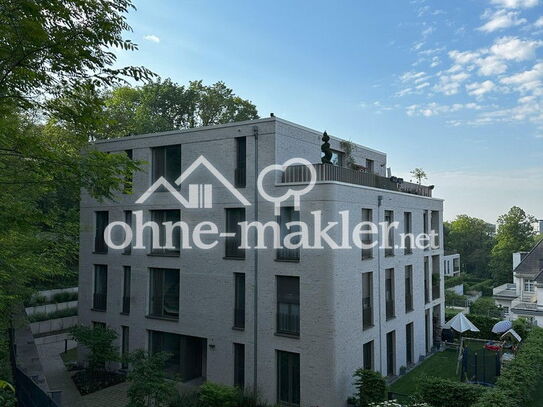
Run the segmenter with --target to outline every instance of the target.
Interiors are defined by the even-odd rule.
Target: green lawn
[[[459,380],[456,374],[457,358],[457,350],[449,349],[442,352],[439,352],[428,358],[418,366],[392,384],[389,391],[406,395],[414,393],[418,379],[424,376],[428,376],[444,378],[454,380]]]

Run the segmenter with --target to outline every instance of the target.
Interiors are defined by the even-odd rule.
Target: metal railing
[[[277,312],[277,331],[280,333],[284,333],[292,335],[299,335],[300,327],[299,306],[293,305],[295,304],[290,304],[291,312]]]
[[[389,190],[408,193],[423,196],[431,197],[433,187],[421,185],[404,181],[394,177],[388,178],[376,174],[328,164],[313,164],[316,171],[317,181],[335,181]],[[288,166],[282,175],[281,183],[305,183],[310,181],[311,177],[309,169],[304,165]]]
[[[276,256],[277,260],[281,260],[298,261],[300,258],[300,253],[299,248],[294,249],[282,248],[278,248],[276,252]]]
[[[93,296],[93,309],[97,310],[106,311],[107,305],[107,295],[105,294],[95,293]]]

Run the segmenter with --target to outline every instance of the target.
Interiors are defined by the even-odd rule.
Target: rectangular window
[[[414,344],[414,339],[413,341],[414,333],[414,329],[412,321],[411,323],[407,324],[406,327],[406,363],[408,366],[412,364],[413,364]]]
[[[107,265],[94,265],[94,283],[93,306],[94,310],[102,311],[106,311],[107,307],[107,284],[108,272]]]
[[[300,327],[300,307],[299,284],[299,278],[295,277],[277,276],[277,332],[292,335],[299,335]]]
[[[245,382],[245,348],[244,344],[234,343],[234,386],[243,390]]]
[[[384,220],[386,224],[388,232],[387,233],[386,245],[385,250],[385,256],[393,256],[394,254],[394,229],[390,226],[394,221],[394,215],[393,211],[388,210],[384,212]]]
[[[409,265],[405,267],[405,313],[413,311],[413,266]]]
[[[104,232],[109,222],[109,215],[108,211],[95,211],[95,231],[94,248],[94,252],[104,254],[108,252],[108,247],[105,240]]]
[[[236,157],[235,180],[235,187],[240,188],[244,188],[246,185],[246,137],[236,137]]]
[[[374,326],[373,315],[373,272],[362,273],[362,301],[363,323],[363,329],[367,329]]]
[[[431,334],[431,320],[430,311],[427,309],[425,312],[425,345],[426,353],[429,353],[431,350],[431,344],[430,346],[431,340],[430,336]]]
[[[245,329],[245,274],[241,273],[234,273],[235,296],[234,301],[235,301],[234,310],[234,328]]]
[[[173,145],[169,146],[156,147],[152,148],[152,180],[153,182],[163,176],[172,186],[175,186],[175,180],[181,175],[181,145]]]
[[[123,266],[123,285],[122,308],[122,314],[130,314],[131,287],[131,266]]]
[[[373,241],[373,236],[367,232],[371,231],[371,227],[369,225],[365,225],[361,231],[366,232],[361,235],[361,240],[364,245],[370,245]],[[373,222],[373,210],[368,208],[362,208],[362,222]],[[373,258],[373,248],[362,248],[362,260],[369,259]]]
[[[366,159],[366,171],[369,173],[373,173],[375,172],[374,165],[374,160],[368,159]]]
[[[296,405],[300,405],[300,355],[296,353],[277,351],[277,400],[279,404],[285,404],[291,406]]]
[[[535,292],[535,290],[534,281],[532,280],[525,279],[524,282],[524,291],[527,292]]]
[[[132,187],[133,177],[132,173],[125,175],[123,193],[126,194],[132,193]],[[131,161],[133,158],[133,150],[129,149],[124,151],[125,152],[127,156]]]
[[[386,319],[390,319],[395,317],[395,298],[394,275],[394,269],[386,269],[385,272],[385,290],[386,312]]]
[[[435,255],[433,256],[432,257],[432,299],[434,300],[440,298],[440,263],[441,265],[440,257],[439,255]]]
[[[374,341],[369,341],[363,345],[363,368],[366,370],[373,370],[374,368]]]
[[[299,211],[294,210],[294,207],[281,207],[278,222],[280,226],[280,241],[282,248],[278,248],[276,252],[277,260],[299,261],[300,257],[300,248],[288,248],[284,247],[285,237],[286,236],[291,233],[296,233],[300,231],[300,227],[296,225],[292,225],[289,229],[286,225],[290,222],[299,222],[300,218]],[[289,242],[293,244],[299,244],[301,238],[297,237],[289,240]]]
[[[179,316],[179,293],[180,287],[179,270],[173,269],[150,268],[150,308],[149,306],[150,316],[177,319]]]
[[[335,150],[331,150],[332,152],[331,163],[334,165],[341,167],[343,166],[343,163],[344,153],[340,151]]]
[[[151,210],[151,220],[158,224],[159,230],[158,243],[160,247],[152,247],[150,252],[154,255],[179,255],[180,251],[180,239],[181,233],[180,226],[174,227],[175,223],[180,222],[180,210]],[[165,223],[172,222],[171,228],[167,228]],[[165,247],[166,245],[170,246],[169,248]]]
[[[424,260],[424,290],[425,302],[427,305],[430,301],[430,278],[429,261],[429,257],[425,255]]]
[[[390,331],[392,332],[387,333],[386,339],[386,343],[387,349],[386,347],[387,365],[387,376],[391,376],[395,375],[395,366],[396,362],[395,360],[396,352],[395,348],[396,344],[395,331]]]
[[[127,357],[129,353],[129,327],[127,326],[121,326],[121,365],[122,369],[128,369],[128,364]]]
[[[131,229],[132,225],[132,212],[131,210],[127,210],[125,211],[124,212],[124,221]],[[130,243],[127,247],[123,249],[123,254],[129,255],[130,253],[131,255],[132,246],[132,242],[130,242]]]
[[[437,248],[440,246],[439,231],[439,211],[431,211],[431,230],[436,234],[435,239],[432,243],[435,248]]]
[[[428,219],[429,215],[428,214],[428,210],[424,210],[423,213],[423,233],[427,235],[429,231],[428,226]],[[426,244],[425,250],[429,250],[429,246],[428,243],[430,242],[425,242]]]
[[[404,254],[409,255],[407,254],[412,254],[413,250],[413,240],[411,235],[412,233],[412,213],[410,212],[404,212],[404,225],[405,243]]]
[[[246,220],[245,213],[245,208],[226,208],[226,233],[235,234],[232,236],[227,236],[225,240],[225,257],[228,258],[245,259],[245,249],[241,248],[241,226],[238,224]]]

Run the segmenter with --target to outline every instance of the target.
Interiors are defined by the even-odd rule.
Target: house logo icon
[[[166,189],[171,195],[175,197],[180,204],[187,208],[193,209],[198,208],[212,208],[212,184],[189,184],[188,199],[182,196],[176,187],[175,187],[163,177],[159,177],[136,201],[135,204],[142,204],[155,192],[162,187]],[[203,166],[221,183],[245,206],[250,206],[251,204],[221,173],[218,169],[211,164],[205,157],[201,155],[175,180],[175,185],[180,186],[198,167]]]

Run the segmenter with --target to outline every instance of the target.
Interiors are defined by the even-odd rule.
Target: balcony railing
[[[276,256],[277,260],[292,261],[299,261],[300,257],[300,253],[299,248],[293,249],[283,248],[281,248],[276,250]]]
[[[293,335],[299,335],[300,325],[299,306],[294,304],[289,304],[290,312],[277,312],[277,332],[282,333]]]
[[[106,294],[102,294],[96,293],[93,296],[93,309],[102,311],[106,311],[107,303],[107,298]]]
[[[317,177],[316,181],[335,181],[401,192],[430,197],[432,196],[433,186],[426,186],[404,181],[395,177],[388,178],[376,174],[328,164],[313,164]],[[306,183],[310,181],[311,177],[309,169],[304,165],[297,165],[287,167],[282,176],[281,183]]]

